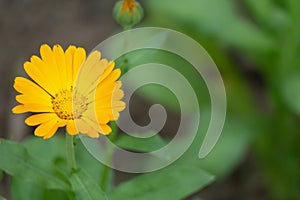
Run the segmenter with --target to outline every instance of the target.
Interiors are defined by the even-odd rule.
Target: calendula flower
[[[58,128],[66,126],[67,134],[74,135],[81,133],[86,134],[92,137],[97,137],[101,134],[108,135],[111,131],[108,123],[117,119],[120,113],[125,107],[125,103],[120,100],[124,94],[120,88],[122,83],[117,80],[121,73],[120,69],[114,69],[114,61],[109,62],[105,59],[101,59],[101,54],[97,51],[92,52],[87,59],[85,49],[73,46],[69,46],[65,52],[60,45],[56,45],[52,48],[45,44],[40,47],[40,57],[33,55],[30,60],[24,63],[24,68],[26,72],[32,80],[22,77],[16,77],[14,84],[14,88],[21,94],[17,95],[16,100],[21,104],[14,107],[12,111],[17,114],[29,112],[36,113],[26,118],[25,123],[30,126],[39,126],[35,129],[34,134],[45,139],[52,137],[56,132]]]

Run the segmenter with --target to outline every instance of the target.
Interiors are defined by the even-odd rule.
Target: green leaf
[[[64,192],[66,191],[58,190],[47,189],[45,190],[44,191],[42,199],[45,200],[64,200],[69,199],[67,200],[72,200],[75,198],[68,197],[66,193]]]
[[[279,31],[280,32],[286,29],[286,28],[289,23],[290,19],[287,13],[274,2],[275,1],[269,0],[260,1],[254,0],[246,0],[245,3],[252,14],[252,15],[260,24],[264,26],[264,28],[268,27],[275,31]]]
[[[75,150],[76,160],[78,167],[82,169],[86,172],[93,178],[95,182],[100,183],[101,179],[101,173],[104,167],[102,163],[97,160],[87,151],[86,146],[85,148],[79,139],[79,138],[75,140]]]
[[[288,0],[284,2],[287,4],[287,5],[289,12],[290,15],[293,19],[295,23],[296,26],[299,23],[300,19],[300,2],[298,1],[292,0]],[[299,31],[299,28],[298,29]]]
[[[11,141],[0,139],[0,169],[4,170],[4,171],[12,176],[14,176],[24,180],[36,182],[48,188],[68,190],[70,186],[66,182],[56,176],[53,172],[51,168],[46,164],[41,164],[38,160],[34,158],[29,155],[27,150],[20,144]]]
[[[186,165],[172,165],[168,167],[161,170],[141,175],[129,181],[124,183],[119,186],[108,195],[110,200],[120,200],[118,199],[127,200],[150,200],[157,199],[172,200],[181,199],[206,186],[214,180],[213,176],[197,167]]]
[[[119,136],[115,144],[124,149],[133,150],[133,151],[148,152],[153,151],[161,148],[166,145],[166,142],[162,139],[160,135],[156,134],[154,136],[146,138],[141,138],[133,137],[127,134],[123,134]],[[151,133],[150,133],[151,135],[153,134]]]
[[[65,158],[66,154],[65,145],[65,138],[58,134],[48,140],[45,140],[39,137],[30,137],[25,141],[24,141],[23,145],[27,150],[30,155],[35,158],[42,164],[47,164],[53,166],[59,166],[63,167],[67,166],[66,160]],[[40,149],[44,149],[43,151]]]
[[[4,197],[0,196],[0,200],[6,200]]]
[[[146,80],[160,83],[163,79],[165,83],[169,83],[168,88],[166,85],[152,84],[147,84],[139,88],[136,92],[147,98],[148,101],[160,104],[164,107],[176,112],[180,112],[180,110],[184,105],[184,109],[190,111],[195,111],[195,106],[192,102],[193,99],[188,91],[190,84],[197,93],[196,95],[198,95],[200,104],[210,104],[209,94],[206,86],[204,81],[198,72],[194,68],[190,63],[183,58],[173,53],[160,50],[150,49],[143,49],[126,54],[126,58],[128,59],[127,67],[133,68],[140,65],[150,63],[159,63],[173,68],[181,75],[183,75],[180,80],[174,82],[174,77],[169,75],[171,74],[167,71],[162,70],[158,73],[156,70],[149,71],[138,76],[131,77],[130,82],[126,83],[129,85],[133,85],[138,84]],[[178,97],[186,97],[179,102]]]
[[[257,118],[252,122],[256,125],[251,127],[251,118],[248,119],[248,124],[244,123],[243,120],[234,118],[231,116],[227,116],[227,121],[225,125],[221,135],[217,143],[214,147],[212,151],[203,159],[199,159],[198,155],[200,147],[202,143],[203,134],[206,130],[206,127],[201,127],[201,129],[194,140],[194,142],[187,152],[178,160],[176,162],[183,164],[187,164],[199,167],[215,175],[219,178],[226,177],[243,158],[249,146],[249,144],[253,137],[253,134],[257,132],[256,128],[260,126],[261,121]],[[202,120],[206,121],[209,115],[204,114]]]
[[[86,172],[81,169],[79,169],[79,170],[73,173],[70,178],[71,185],[74,192],[77,200],[98,200],[107,199],[107,198],[106,194],[102,191],[100,187]]]
[[[13,179],[11,185],[11,191],[12,199],[32,200],[37,200],[42,199],[43,195],[43,190],[44,190],[43,186],[34,182],[31,182],[25,181],[19,178],[13,177]]]
[[[39,183],[25,181],[21,179],[17,178],[14,177],[11,186],[11,191],[12,199],[33,200],[42,200],[40,199],[47,200],[53,200],[51,199],[59,200],[63,200],[68,199],[68,200],[72,200],[75,198],[71,198],[71,193],[68,191],[57,190],[47,189],[43,185],[37,184]],[[69,194],[69,199],[67,195]]]
[[[282,81],[280,85],[280,88],[282,92],[283,97],[287,104],[291,109],[292,110],[300,115],[300,92],[299,94],[300,86],[300,75],[297,73],[293,74],[288,74],[290,75],[286,77],[285,81]]]
[[[199,160],[199,165],[204,169],[208,170],[213,173],[218,175],[220,177],[225,176],[233,170],[237,164],[241,162],[249,146],[251,139],[250,135],[254,133],[249,131],[245,126],[239,126],[241,125],[235,126],[236,125],[229,127],[225,128],[218,142],[210,154],[202,160]],[[247,130],[243,130],[244,127]]]
[[[0,169],[0,181],[1,181],[3,177],[3,173]]]

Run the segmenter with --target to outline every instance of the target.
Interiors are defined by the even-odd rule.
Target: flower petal
[[[76,128],[75,124],[73,120],[69,120],[67,124],[67,127],[66,127],[68,134],[73,135],[74,135],[78,134],[78,130]]]
[[[100,125],[102,132],[101,133],[105,135],[109,135],[107,134],[111,133],[112,130],[111,127],[106,124],[100,124]]]
[[[53,53],[57,68],[58,72],[59,82],[61,83],[61,87],[64,89],[70,89],[71,87],[71,86],[67,81],[66,83],[67,76],[66,59],[64,51],[60,45],[56,44],[53,48]]]
[[[41,113],[46,112],[44,113],[51,112],[49,113],[53,112],[53,111],[52,107],[46,106],[48,105],[37,104],[33,104],[29,103],[31,104],[24,104],[15,106],[12,110],[13,113],[18,114],[28,112],[36,112]]]
[[[77,48],[74,53],[73,62],[72,84],[75,80],[77,76],[79,70],[81,66],[84,62],[86,59],[86,53],[84,49],[82,48]]]
[[[39,86],[33,82],[25,78],[21,77],[16,77],[14,81],[14,88],[20,93],[25,94],[31,96],[35,97],[33,98],[38,98],[42,99],[46,101],[46,100],[50,100],[51,96],[44,90]]]
[[[58,92],[58,88],[56,86],[55,88],[55,83],[51,77],[55,77],[56,75],[56,74],[49,70],[49,72],[44,72],[47,67],[48,66],[36,66],[34,65],[30,62],[25,62],[24,65],[24,69],[26,72],[30,77],[33,80],[41,87],[46,91],[53,96]]]
[[[101,76],[100,81],[99,79],[99,83],[103,81],[112,71],[115,65],[116,64],[112,61],[109,63],[108,63],[107,67],[104,72]]]
[[[82,118],[83,119],[77,120],[75,121],[76,127],[80,133],[85,134],[86,134],[90,137],[94,138],[98,138],[99,136],[98,131],[93,128],[93,126],[90,126],[90,125],[86,120]]]
[[[67,85],[73,85],[73,57],[75,53],[76,49],[76,47],[72,45],[70,45],[67,49],[65,53],[66,69],[66,80],[65,80]]]
[[[86,61],[82,66],[80,70],[75,84],[77,89],[81,94],[86,95],[87,95],[95,90],[96,86],[98,85],[99,79],[102,75],[105,69],[107,68],[108,64],[107,60],[104,59],[100,60],[100,52],[96,51],[93,51],[88,57]]]
[[[46,100],[42,99],[37,95],[39,94],[33,95],[27,95],[21,94],[23,95],[17,95],[16,97],[16,101],[22,104],[32,104],[43,105],[48,107],[52,107],[53,106],[51,102],[51,99],[49,98]]]
[[[58,118],[56,114],[54,113],[40,113],[42,114],[37,114],[30,116],[27,118],[26,117],[25,123],[30,126],[35,126],[40,124],[45,123],[51,120],[56,119],[58,120]]]
[[[51,119],[51,120],[41,124],[35,129],[34,133],[36,136],[43,137],[43,139],[46,139],[52,137],[56,132],[59,126],[58,127],[59,121],[56,119]]]

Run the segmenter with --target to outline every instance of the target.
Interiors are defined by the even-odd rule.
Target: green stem
[[[103,167],[100,185],[104,192],[105,191],[106,191],[107,182],[109,177],[109,167],[105,165],[103,165]],[[110,141],[113,142],[116,140],[117,134],[117,126],[116,122],[111,122],[112,133],[109,136]],[[106,162],[110,163],[112,161],[113,153],[114,149],[112,148],[108,149],[107,148],[106,154],[106,158],[105,156]]]
[[[109,176],[109,167],[105,165],[103,165],[103,167],[101,179],[100,185],[104,192],[107,190],[107,184]],[[114,121],[110,123],[112,129],[112,133],[109,136],[110,141],[114,143],[116,141],[117,135],[118,127],[115,121]],[[109,149],[108,150],[107,148],[105,160],[106,158],[106,163],[111,163],[114,151],[113,147]],[[122,73],[121,76],[125,74],[128,70],[128,59],[124,56],[122,65],[124,62],[125,67],[121,68],[122,69]],[[133,27],[129,26],[123,26],[123,29],[124,31],[129,30]],[[124,48],[126,48],[127,39],[125,39]],[[129,34],[128,32],[127,34]]]
[[[72,136],[67,133],[66,134],[66,153],[68,165],[71,172],[77,168],[75,158],[74,148],[73,137],[75,136]]]

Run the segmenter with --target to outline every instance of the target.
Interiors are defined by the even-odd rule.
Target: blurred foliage
[[[115,200],[121,199],[128,200],[134,199],[139,200],[166,199],[179,200],[200,189],[205,186],[213,180],[213,176],[204,171],[202,171],[198,168],[194,166],[184,164],[180,165],[176,164],[176,165],[169,166],[161,170],[143,175],[137,177],[131,181],[124,183],[111,192],[113,193],[107,197],[110,199]]]
[[[206,48],[216,63],[220,70],[226,86],[228,98],[228,111],[226,127],[234,127],[236,122],[232,118],[238,118],[241,124],[245,124],[248,132],[252,139],[254,151],[264,171],[270,193],[274,199],[297,199],[300,195],[299,189],[300,173],[298,169],[300,165],[299,130],[300,98],[299,94],[300,84],[300,62],[299,58],[300,48],[300,1],[294,0],[263,0],[227,1],[213,0],[209,1],[201,0],[189,0],[183,1],[177,0],[151,1],[145,1],[148,18],[147,25],[168,27],[190,35]],[[224,151],[227,149],[233,153],[230,142],[226,143],[221,137],[219,144]],[[245,66],[259,75],[256,79],[249,79]],[[254,101],[254,96],[260,96],[260,101]],[[232,52],[240,58],[232,57]],[[252,88],[258,84],[260,88]],[[239,132],[240,136],[246,133]],[[220,145],[224,142],[224,146]]]

